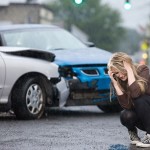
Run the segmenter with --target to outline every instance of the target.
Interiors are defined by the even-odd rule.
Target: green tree
[[[119,12],[113,9],[107,5],[102,4],[100,0],[84,0],[82,4],[78,5],[73,2],[73,0],[57,0],[57,2],[53,4],[49,4],[49,8],[53,11],[55,15],[59,20],[62,19],[65,23],[65,28],[69,30],[72,24],[76,25],[78,27],[82,30],[88,35],[89,35],[90,41],[94,42],[96,46],[110,51],[116,51],[118,44],[123,36],[124,34],[124,30],[122,26],[121,28],[121,17]]]

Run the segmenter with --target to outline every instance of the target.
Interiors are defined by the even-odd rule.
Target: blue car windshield
[[[62,29],[45,29],[41,28],[43,29],[31,29],[7,31],[3,32],[3,35],[6,46],[26,47],[33,48],[34,48],[46,50],[54,50],[65,49],[63,50],[72,49],[80,49],[88,47],[71,34],[68,32]]]

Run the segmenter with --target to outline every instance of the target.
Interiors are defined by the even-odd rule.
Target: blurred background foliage
[[[67,30],[71,31],[71,25],[75,25],[79,28],[89,36],[89,41],[94,42],[97,47],[113,52],[120,51],[124,51],[129,53],[130,54],[134,53],[138,48],[138,44],[141,38],[139,34],[135,31],[130,29],[125,29],[122,25],[122,19],[120,13],[106,4],[102,4],[101,0],[84,0],[82,4],[78,5],[74,3],[74,0],[57,0],[57,2],[47,4],[47,6],[53,11],[56,20],[60,20],[64,22],[64,26]]]

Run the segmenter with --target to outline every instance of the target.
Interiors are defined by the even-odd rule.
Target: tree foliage
[[[118,11],[117,11],[113,9],[107,5],[102,4],[100,0],[84,0],[83,4],[78,5],[73,2],[73,0],[57,0],[57,2],[53,4],[49,4],[49,8],[53,11],[56,17],[65,22],[65,28],[69,30],[72,24],[76,25],[78,27],[88,35],[90,39],[88,40],[94,42],[96,46],[110,51],[116,51],[117,46],[124,34],[124,30],[121,26],[121,17]]]

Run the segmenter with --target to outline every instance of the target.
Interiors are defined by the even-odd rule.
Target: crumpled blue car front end
[[[110,79],[107,72],[107,65],[108,61],[112,54],[111,53],[104,50],[93,47],[92,48],[88,47],[85,49],[73,49],[65,51],[66,50],[58,50],[54,52],[56,56],[55,63],[59,65],[59,70],[61,77],[65,80],[64,84],[67,86],[62,85],[68,89],[68,97],[63,100],[60,99],[60,106],[85,105],[109,105],[111,104],[110,99]],[[114,104],[116,101],[116,97],[112,95],[112,100]],[[66,89],[64,88],[60,90],[62,90]]]

